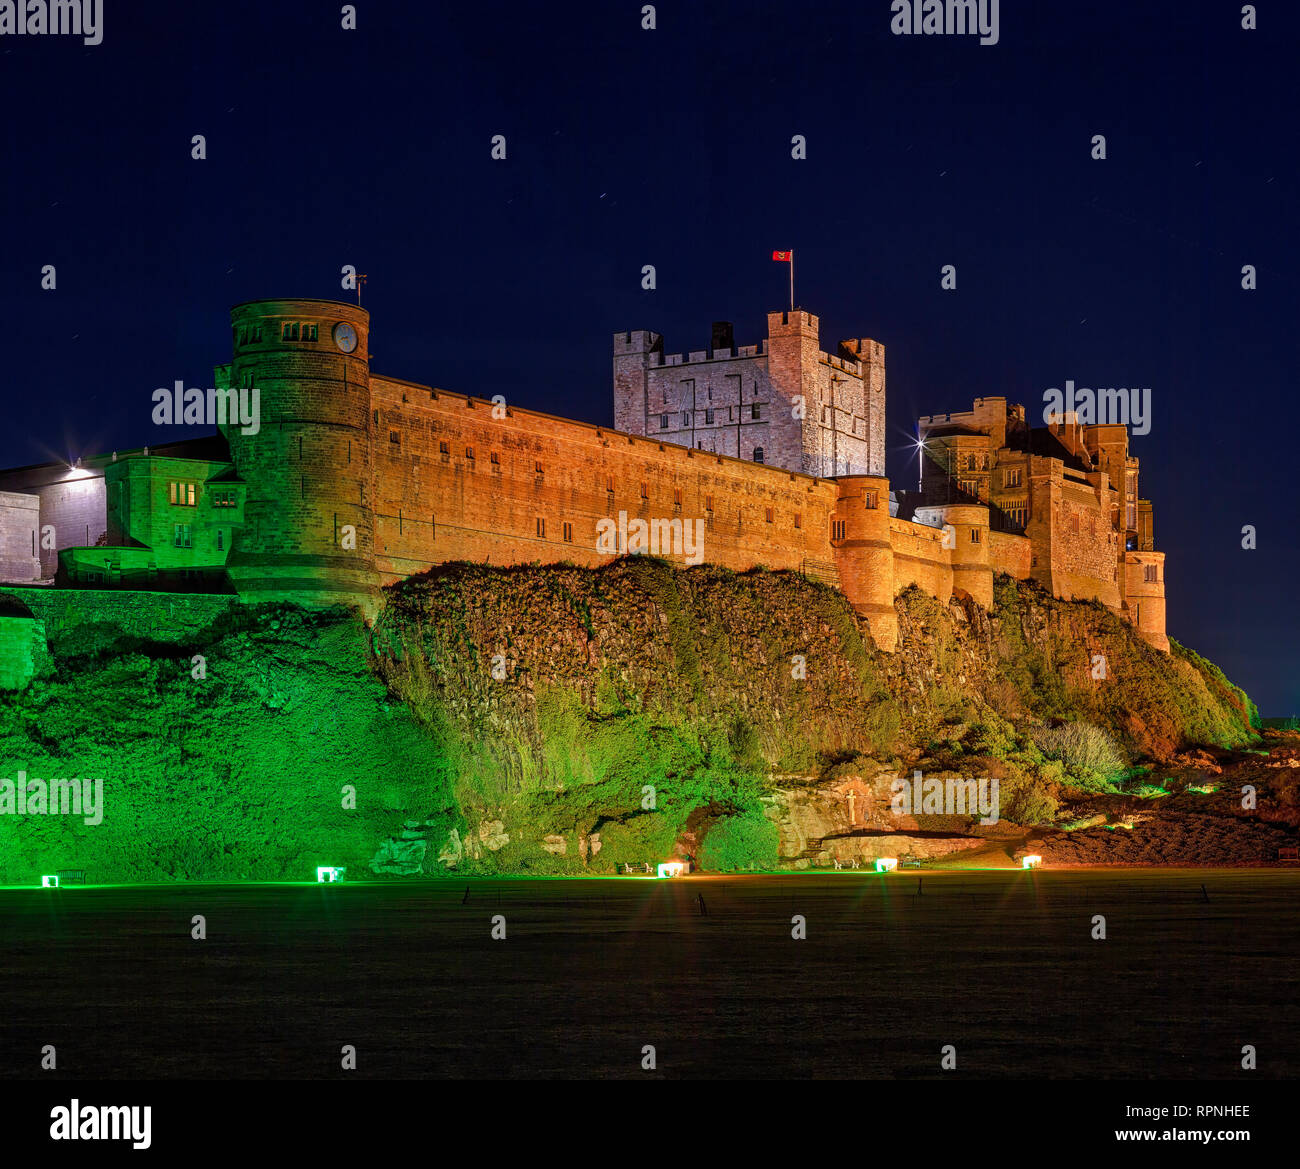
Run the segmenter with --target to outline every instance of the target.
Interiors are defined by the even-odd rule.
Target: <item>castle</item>
[[[820,349],[818,317],[803,311],[769,313],[763,342],[737,348],[729,323],[714,324],[710,349],[665,355],[661,336],[643,329],[613,337],[614,429],[586,424],[371,372],[368,313],[355,304],[295,299],[248,302],[232,309],[232,360],[214,368],[215,386],[259,389],[261,418],[255,429],[228,422],[208,438],[0,472],[0,578],[12,585],[53,580],[66,586],[235,591],[244,599],[356,604],[373,613],[380,588],[446,562],[597,565],[626,552],[654,550],[675,561],[794,570],[840,588],[887,652],[898,646],[894,595],[912,583],[943,601],[959,594],[991,607],[995,572],[1040,582],[1059,598],[1099,600],[1134,624],[1146,642],[1166,651],[1163,554],[1154,551],[1150,504],[1136,497],[1137,470],[1124,425],[1082,425],[1071,415],[1038,429],[1003,398],[980,398],[971,411],[919,419],[920,490],[891,492],[884,465],[885,370],[883,345],[867,339],[842,341],[833,355]],[[694,530],[701,544],[695,557],[681,538]]]

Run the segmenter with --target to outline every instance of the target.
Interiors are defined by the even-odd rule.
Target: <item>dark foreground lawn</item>
[[[917,874],[656,879],[440,881],[365,885],[186,885],[0,891],[0,965],[3,969],[0,1078],[315,1078],[340,1076],[341,1047],[356,1046],[358,1075],[368,1077],[1028,1077],[1270,1079],[1300,1075],[1300,1010],[1294,990],[1300,969],[1300,873],[1235,869],[925,873],[919,896]],[[58,1071],[40,1072],[41,1047],[57,1048]],[[956,1047],[957,1072],[939,1070],[944,1045]],[[1246,1044],[1257,1048],[1258,1071],[1239,1069]],[[207,941],[191,940],[193,916],[206,918]],[[806,918],[807,940],[792,940],[793,915]],[[644,1046],[655,1047],[657,1071],[642,1071]],[[490,937],[495,915],[505,918],[506,940]],[[1106,940],[1091,938],[1097,914],[1105,916]]]

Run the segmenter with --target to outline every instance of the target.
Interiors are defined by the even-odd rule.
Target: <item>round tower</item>
[[[894,652],[898,641],[898,623],[894,603],[894,563],[890,537],[889,480],[882,476],[847,476],[837,479],[838,495],[832,518],[832,545],[843,591],[855,610],[867,618],[876,646],[887,652]]]
[[[948,505],[941,509],[944,530],[952,532],[951,564],[954,594],[963,590],[987,610],[993,607],[993,577],[989,556],[989,509],[982,505]]]
[[[374,536],[372,450],[373,427],[368,364],[368,313],[356,305],[324,300],[292,299],[248,302],[232,308],[233,356],[229,385],[255,404],[253,425],[223,424],[238,476],[248,485],[243,526],[234,532],[227,568],[238,593],[248,601],[290,601],[306,604],[353,603],[372,613],[379,589],[373,550]]]
[[[1136,625],[1139,635],[1152,646],[1167,653],[1170,649],[1166,631],[1165,568],[1165,554],[1153,551],[1126,552],[1124,568],[1128,619]]]

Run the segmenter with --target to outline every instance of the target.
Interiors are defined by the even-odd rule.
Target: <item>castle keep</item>
[[[891,493],[884,465],[884,347],[866,338],[841,342],[833,355],[820,349],[818,317],[803,311],[769,313],[765,340],[737,348],[729,324],[715,324],[709,350],[668,355],[658,334],[640,329],[613,337],[614,429],[577,422],[375,373],[369,368],[369,314],[356,305],[316,300],[271,300],[232,309],[232,359],[215,368],[216,387],[258,387],[262,412],[255,434],[233,423],[208,439],[0,473],[0,576],[13,584],[51,579],[71,586],[233,590],[248,601],[351,602],[373,612],[379,588],[446,562],[597,565],[623,553],[654,550],[681,564],[691,559],[683,531],[700,533],[702,559],[738,570],[760,567],[797,571],[835,585],[868,620],[878,645],[892,652],[898,636],[893,597],[911,583],[943,601],[957,594],[991,607],[995,572],[1038,580],[1060,598],[1095,598],[1134,623],[1147,642],[1165,650],[1163,555],[1154,551],[1150,505],[1137,498],[1137,469],[1123,426],[1084,426],[1068,415],[1049,428],[1029,428],[1023,408],[998,397],[978,400],[971,412],[921,418],[921,490]]]

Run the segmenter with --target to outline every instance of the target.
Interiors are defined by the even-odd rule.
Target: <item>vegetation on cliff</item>
[[[770,868],[779,859],[772,791],[787,778],[814,783],[911,767],[999,778],[1003,817],[1030,824],[1056,820],[1063,793],[1123,791],[1139,763],[1166,760],[1196,745],[1239,746],[1252,740],[1254,707],[1216,668],[1182,646],[1163,656],[1101,606],[1055,601],[1034,586],[1000,579],[991,614],[970,603],[942,605],[914,589],[899,596],[900,652],[882,655],[839,592],[795,574],[698,567],[682,571],[648,557],[594,569],[450,565],[393,587],[372,630],[349,612],[310,613],[284,606],[242,610],[184,646],[150,644],[106,624],[53,645],[50,671],[25,690],[0,697],[0,777],[103,777],[106,814],[98,827],[69,816],[0,817],[0,883],[60,868],[85,868],[97,880],[308,878],[317,864],[344,864],[355,870],[525,872],[612,871],[617,863],[661,860],[677,847],[710,869]]]

